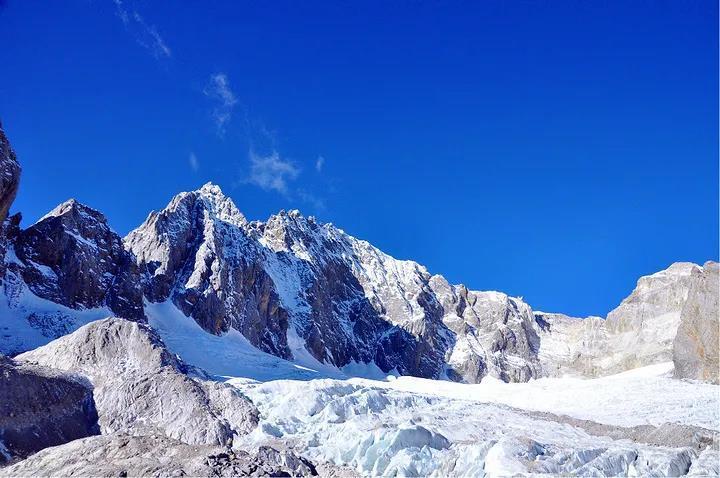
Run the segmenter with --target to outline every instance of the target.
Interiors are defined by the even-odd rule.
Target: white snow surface
[[[544,378],[522,383],[506,383],[488,376],[479,384],[463,384],[454,382],[430,380],[412,377],[403,377],[381,384],[386,388],[407,392],[425,394],[439,397],[502,404],[521,409],[551,413],[618,426],[654,425],[658,426],[664,423],[681,423],[720,431],[720,387],[708,383],[681,381],[672,378],[673,364],[669,362],[640,368],[610,376],[593,379],[565,378]],[[368,382],[353,378],[353,382],[363,383]]]
[[[544,411],[616,425],[676,423],[698,425],[718,430],[718,386],[672,380],[668,375],[669,365],[663,364],[606,378],[586,380],[550,379],[523,384],[510,384],[494,381],[471,385],[404,377],[382,381],[362,379],[276,380],[263,383],[242,379],[230,379],[229,383],[238,387],[258,406],[261,416],[260,427],[235,445],[248,448],[281,442],[316,461],[348,466],[366,476],[507,476],[519,473],[573,474],[587,476],[673,476],[686,473],[698,453],[690,448],[667,448],[591,435],[580,428],[534,415],[524,411]]]
[[[246,338],[236,330],[231,328],[226,334],[219,336],[207,333],[191,318],[186,316],[174,306],[170,300],[162,303],[146,303],[145,310],[150,324],[160,335],[170,351],[180,356],[186,362],[219,377],[243,377],[258,381],[285,379],[305,380],[330,376],[343,377],[338,370],[328,366],[318,367],[317,361],[309,367],[302,364],[300,360],[296,362],[290,362],[259,350],[250,344]]]
[[[10,355],[37,348],[90,322],[112,316],[112,312],[106,307],[87,309],[73,309],[37,296],[31,292],[25,283],[12,272],[8,272],[4,280],[4,287],[0,287],[0,353]],[[16,260],[14,253],[11,249],[8,254],[11,260]]]
[[[341,369],[331,365],[321,363],[306,350],[304,342],[292,327],[288,329],[288,344],[293,354],[294,360],[288,361],[256,349],[242,334],[232,328],[225,334],[218,336],[206,332],[191,318],[184,315],[170,300],[162,303],[145,302],[145,310],[150,324],[160,335],[170,351],[180,356],[186,362],[219,377],[234,378],[240,377],[256,381],[263,381],[283,379],[308,380],[322,378],[346,379],[352,377],[358,377],[381,380],[398,372],[392,370],[388,375],[373,363],[360,363],[352,362]]]
[[[147,305],[151,324],[160,334],[170,349],[189,363],[202,368],[242,390],[260,410],[260,426],[248,436],[236,438],[235,447],[252,449],[262,445],[289,447],[315,461],[347,466],[366,476],[508,476],[516,473],[569,474],[588,476],[672,476],[686,473],[693,462],[694,472],[714,473],[717,451],[662,447],[594,435],[567,423],[537,415],[543,412],[619,427],[676,423],[720,431],[720,386],[672,379],[672,363],[659,364],[597,379],[545,378],[524,383],[506,383],[487,377],[478,385],[383,374],[367,364],[353,364],[340,370],[302,354],[302,341],[290,334],[289,339],[296,361],[290,362],[259,351],[234,330],[220,337],[207,333],[169,303]],[[375,380],[352,375],[379,378]]]

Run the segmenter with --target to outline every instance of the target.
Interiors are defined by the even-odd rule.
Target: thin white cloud
[[[172,52],[154,26],[147,23],[143,17],[134,9],[129,9],[122,0],[113,0],[116,7],[116,13],[123,23],[125,27],[134,37],[138,43],[149,51],[157,59],[172,57]]]
[[[265,190],[273,190],[287,196],[289,191],[288,183],[296,179],[300,172],[299,168],[289,161],[281,158],[277,151],[265,156],[250,151],[250,174],[247,181],[258,186]]]
[[[188,161],[190,166],[192,170],[197,172],[199,169],[199,162],[197,157],[193,151],[189,155]]]
[[[307,191],[302,189],[298,189],[297,193],[300,199],[304,202],[310,205],[313,209],[318,210],[325,210],[325,205],[324,200]]]
[[[238,101],[234,93],[230,87],[228,77],[224,72],[211,75],[209,82],[202,92],[207,96],[217,102],[212,114],[219,135],[224,135],[226,125],[231,119],[234,108]]]
[[[315,163],[315,168],[317,172],[321,172],[324,166],[325,162],[325,158],[322,156],[318,156],[318,157]]]

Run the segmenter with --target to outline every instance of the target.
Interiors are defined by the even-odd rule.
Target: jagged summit
[[[198,189],[194,191],[184,192],[177,194],[170,202],[166,208],[162,210],[159,214],[165,213],[167,215],[192,208],[199,208],[207,212],[209,217],[233,224],[240,225],[248,223],[245,217],[230,198],[224,194],[218,185],[208,182]]]
[[[75,198],[71,198],[61,203],[50,211],[40,218],[37,222],[39,222],[48,217],[60,216],[77,207],[79,203]]]
[[[145,319],[138,271],[131,254],[124,250],[121,238],[109,227],[105,215],[73,199],[62,203],[30,227],[14,232],[11,260],[7,262],[5,282],[5,293],[12,296],[23,297],[25,287],[39,298],[65,306],[63,311],[35,310],[30,312],[30,323],[36,326],[44,336],[51,339],[75,329],[84,322],[71,311],[76,310],[95,310],[84,315],[89,318],[99,314],[111,312],[129,319],[141,321]],[[37,305],[19,303],[14,305],[20,311]]]
[[[39,223],[53,217],[60,217],[72,215],[77,220],[85,220],[96,221],[107,225],[107,219],[104,214],[80,202],[74,198],[72,198],[60,204],[40,218],[35,224]]]
[[[536,316],[526,302],[499,292],[479,292],[448,283],[441,275],[431,275],[424,266],[409,260],[398,260],[331,225],[302,216],[298,210],[281,211],[264,221],[247,222],[229,198],[210,182],[198,190],[177,195],[164,210],[152,214],[144,224],[125,238],[125,245],[136,257],[139,266],[150,274],[144,293],[152,302],[168,301],[211,333],[221,334],[235,328],[259,349],[286,358],[309,355],[316,361],[341,368],[356,363],[371,363],[384,371],[396,370],[403,374],[476,382],[489,374],[508,381],[523,381],[545,374],[543,359],[565,365],[565,358],[558,359],[542,345],[542,337],[548,337],[552,349],[555,330],[576,326],[549,315]],[[607,336],[606,327],[591,320],[572,337]],[[580,371],[591,374],[601,373],[593,364],[599,359],[595,350],[577,350],[588,358]],[[636,361],[656,360],[659,355],[651,348]]]
[[[219,185],[215,184],[211,181],[209,181],[206,183],[200,188],[196,191],[207,194],[219,195],[223,194],[221,189]]]
[[[478,293],[450,285],[443,278],[432,279],[426,268],[415,262],[396,260],[365,241],[356,239],[330,224],[322,224],[296,210],[281,211],[264,221],[247,222],[229,198],[212,182],[198,190],[176,195],[165,209],[150,215],[145,223],[125,237],[125,247],[136,256],[138,266],[149,274],[145,284],[145,296],[155,303],[168,301],[211,333],[221,334],[235,328],[259,349],[287,359],[308,355],[314,360],[341,368],[356,363],[371,364],[385,371],[396,369],[399,373],[438,378],[446,376],[475,383],[489,373],[508,380],[523,380],[539,373],[531,342],[535,340],[532,315],[524,303],[503,295]],[[501,333],[492,334],[501,319]],[[477,319],[484,316],[493,317],[487,323]]]

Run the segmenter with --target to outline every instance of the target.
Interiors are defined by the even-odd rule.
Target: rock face
[[[76,378],[49,368],[17,363],[8,358],[0,356],[0,465],[18,459],[22,459],[41,449],[99,433],[96,411],[91,387]]]
[[[0,124],[0,283],[5,273],[5,267],[4,260],[6,252],[8,248],[7,234],[6,230],[8,226],[5,223],[9,210],[14,200],[18,190],[21,170],[15,154],[6,136],[1,123]]]
[[[559,314],[535,313],[535,318],[540,327],[540,359],[544,373],[554,375],[567,373],[590,377],[606,375],[648,365],[674,360],[684,376],[690,378],[693,369],[698,375],[692,378],[708,376],[718,358],[717,323],[717,263],[709,262],[703,267],[689,263],[675,263],[665,270],[640,278],[634,291],[615,309],[609,313],[606,320],[596,318],[576,319]]]
[[[143,320],[142,289],[138,286],[140,278],[132,256],[123,249],[120,237],[109,227],[105,218],[101,213],[71,199],[56,208],[27,229],[20,231],[14,242],[16,256],[24,266],[20,268],[23,280],[35,295],[71,308],[93,308],[106,306],[115,314],[131,320]]]
[[[672,357],[672,343],[680,322],[680,313],[687,300],[692,281],[692,275],[702,269],[694,263],[674,263],[664,271],[640,278],[634,291],[615,309],[608,314],[606,324],[607,332],[612,341],[610,349],[602,352],[598,350],[597,355],[603,352],[609,362],[606,368],[608,372],[627,370],[648,364],[671,361]]]
[[[718,333],[720,333],[720,314],[718,300],[720,293],[720,284],[719,275],[720,265],[716,262],[706,262],[702,270],[696,269],[692,271],[692,282],[687,299],[683,305],[680,316],[680,324],[673,343],[673,360],[675,367],[675,377],[693,379],[720,383],[720,350]]]
[[[0,476],[146,476],[206,476],[210,477],[313,476],[317,475],[315,468],[310,462],[285,451],[278,451],[268,447],[261,447],[255,455],[241,451],[231,451],[221,448],[186,444],[163,436],[101,436],[77,440],[64,445],[46,449],[23,461],[0,471]]]
[[[45,346],[15,357],[19,362],[50,367],[75,373],[85,377],[92,383],[98,412],[100,429],[103,434],[121,433],[135,435],[160,434],[189,444],[230,445],[234,436],[245,434],[254,428],[257,422],[257,412],[253,405],[233,387],[221,383],[193,379],[186,375],[187,368],[180,360],[168,352],[159,338],[149,326],[114,318],[94,322]]]
[[[477,382],[489,373],[505,380],[525,380],[538,375],[536,325],[529,307],[521,301],[499,293],[472,292],[461,286],[452,286],[440,276],[432,276],[416,262],[397,260],[329,224],[322,224],[295,211],[278,213],[266,222],[248,222],[229,198],[225,197],[217,186],[206,184],[201,190],[177,195],[163,211],[151,213],[145,223],[125,237],[126,248],[134,254],[141,269],[148,272],[144,292],[152,302],[169,301],[209,332],[219,334],[233,328],[239,331],[257,348],[287,359],[306,349],[319,362],[342,367],[356,363],[373,363],[386,372],[394,370],[402,374]]]
[[[4,222],[8,214],[10,207],[14,200],[18,190],[21,170],[15,154],[9,143],[4,131],[0,122],[0,225]]]
[[[141,278],[134,257],[124,249],[120,238],[110,227],[102,214],[74,200],[70,200],[57,207],[33,225],[23,230],[18,225],[19,218],[13,216],[8,223],[2,285],[7,323],[0,325],[0,330],[6,326],[7,333],[0,337],[0,352],[12,354],[38,346],[72,331],[89,321],[113,315],[137,321],[145,321]]]
[[[137,258],[139,264],[150,275],[145,292],[150,300],[156,302],[170,300],[187,315],[191,316],[207,331],[217,334],[227,331],[231,327],[238,330],[260,349],[284,358],[290,357],[286,336],[288,315],[282,307],[271,279],[259,262],[262,258],[257,244],[247,238],[243,228],[246,221],[230,199],[223,196],[217,187],[207,186],[199,191],[180,194],[174,198],[165,210],[151,214],[143,224],[125,239],[127,247]]]

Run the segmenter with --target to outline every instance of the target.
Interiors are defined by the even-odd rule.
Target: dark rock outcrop
[[[92,387],[77,378],[50,368],[19,363],[0,355],[0,465],[5,463],[24,458],[44,448],[62,444],[69,441],[99,433],[97,422],[98,418],[93,397]]]
[[[19,185],[21,170],[15,154],[6,136],[1,123],[0,124],[0,225],[4,222],[17,193]]]
[[[142,292],[138,271],[133,256],[123,249],[121,238],[109,227],[104,215],[72,199],[57,207],[30,227],[20,231],[14,241],[15,254],[21,263],[15,263],[25,283],[36,296],[73,308],[87,308],[108,307],[115,315],[131,320],[144,320]]]
[[[21,170],[15,154],[6,136],[1,123],[0,124],[0,284],[2,284],[6,269],[5,264],[5,256],[9,246],[8,233],[9,229],[17,228],[20,216],[19,215],[12,221],[8,224],[6,220],[8,213],[18,191]]]

